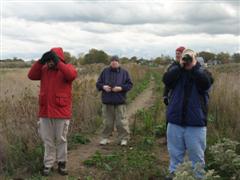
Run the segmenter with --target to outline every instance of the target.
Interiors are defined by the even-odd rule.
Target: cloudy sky
[[[101,49],[105,51],[109,54],[115,54],[129,57],[134,56],[148,58],[159,56],[162,54],[167,55],[174,56],[176,47],[183,45],[198,51],[208,51],[216,53],[223,51],[232,53],[236,52],[240,52],[240,0],[227,1],[221,0],[201,0],[196,1],[190,0],[169,0],[166,2],[159,0],[127,0],[112,0],[70,1],[48,0],[50,1],[38,0],[1,0],[1,59],[16,57],[27,59],[35,59],[41,57],[42,53],[48,50],[52,47],[61,46],[66,51],[77,56],[81,53],[86,53],[91,48]]]

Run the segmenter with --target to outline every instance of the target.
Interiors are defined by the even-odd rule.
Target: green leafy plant
[[[76,144],[86,144],[90,143],[90,140],[85,136],[79,133],[77,133],[73,135],[70,137],[70,142]]]
[[[238,154],[237,153],[237,149],[240,143],[236,141],[233,141],[229,139],[224,138],[224,139],[214,145],[210,147],[209,152],[211,157],[210,158],[209,167],[215,169],[221,177],[228,179],[240,179],[240,155]]]
[[[107,171],[112,171],[113,167],[113,166],[115,163],[113,162],[118,162],[119,160],[119,155],[117,154],[104,155],[102,154],[98,151],[96,151],[96,153],[89,159],[84,161],[84,165],[89,166],[94,166],[100,168],[102,168]]]
[[[156,125],[154,128],[154,133],[156,137],[161,137],[165,135],[166,133],[166,124],[158,124],[160,125]]]
[[[192,164],[189,160],[188,162],[185,162],[178,166],[176,171],[175,174],[175,178],[174,176],[173,180],[195,180],[199,179],[204,180],[212,180],[219,179],[221,178],[217,175],[215,175],[215,171],[214,170],[206,171],[204,169],[200,163],[197,163],[193,169]]]

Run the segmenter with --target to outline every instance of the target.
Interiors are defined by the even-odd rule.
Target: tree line
[[[108,64],[109,62],[109,57],[110,57],[107,53],[102,50],[92,49],[90,49],[88,53],[84,55],[85,54],[81,54],[77,57],[73,56],[68,52],[65,52],[65,57],[67,61],[77,65],[78,64],[85,65],[83,64],[88,64],[101,63]],[[236,53],[232,54],[232,55],[226,52],[221,52],[216,54],[211,52],[201,51],[196,55],[203,58],[205,62],[206,63],[210,63],[215,61],[219,64],[234,63],[240,63],[240,53]],[[175,59],[167,55],[161,55],[161,56],[154,58],[151,59],[139,58],[135,56],[129,58],[127,57],[120,57],[121,64],[122,63],[127,63],[132,62],[136,63],[145,64],[166,65],[170,63]]]
[[[109,64],[110,55],[105,52],[102,50],[94,49],[90,49],[88,53],[84,54],[83,53],[78,55],[77,57],[73,55],[72,56],[70,52],[64,52],[66,62],[71,63],[77,66],[80,65],[91,64],[98,63]],[[205,62],[210,64],[214,62],[216,64],[236,63],[240,63],[240,53],[236,53],[232,54],[232,55],[226,52],[221,52],[216,54],[211,52],[202,51],[197,54],[197,55],[203,58]],[[134,56],[130,58],[128,57],[120,57],[120,60],[122,64],[131,62],[146,65],[153,65],[151,66],[160,65],[166,65],[171,63],[171,62],[175,59],[167,55],[161,55],[161,56],[154,58],[149,59],[141,58]],[[0,60],[1,67],[14,67],[14,63],[16,66],[21,65],[21,67],[27,67],[32,64],[34,61],[33,59],[31,62],[26,62],[22,59],[20,59],[15,57],[12,59],[8,59]]]

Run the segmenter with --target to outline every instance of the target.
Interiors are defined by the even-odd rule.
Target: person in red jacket
[[[55,161],[59,162],[58,163],[58,172],[62,175],[66,175],[68,174],[66,166],[67,158],[67,136],[68,128],[72,114],[72,81],[77,77],[77,72],[75,68],[71,64],[67,64],[64,59],[64,54],[62,48],[52,48],[51,50],[43,54],[42,58],[33,64],[28,74],[29,79],[34,80],[40,80],[39,107],[39,123],[38,121],[39,128],[39,132],[40,136],[43,141],[45,150],[44,155],[44,167],[42,173],[44,176],[48,176],[51,172]]]

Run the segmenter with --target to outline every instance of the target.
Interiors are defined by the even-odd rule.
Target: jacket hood
[[[60,47],[55,47],[50,50],[54,52],[55,52],[58,57],[59,57],[61,61],[65,62],[64,57],[64,53],[62,48]]]

